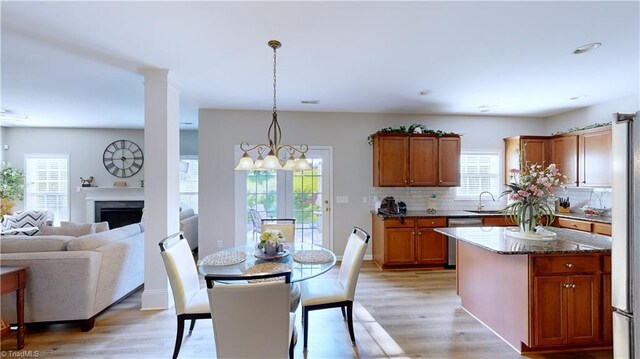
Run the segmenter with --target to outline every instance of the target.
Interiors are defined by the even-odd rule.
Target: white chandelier
[[[296,147],[288,144],[281,144],[281,129],[277,119],[276,94],[276,50],[281,47],[281,43],[276,40],[270,40],[267,45],[273,49],[273,107],[272,120],[268,130],[268,138],[269,144],[260,144],[252,146],[246,142],[240,143],[240,148],[244,153],[234,170],[310,170],[311,168],[304,154],[308,151],[308,146],[304,144]],[[289,156],[284,165],[281,161],[279,155],[282,150]],[[256,150],[258,156],[255,163],[249,153]],[[299,157],[295,160],[296,153],[299,153]],[[267,156],[263,158],[264,152],[267,152]]]

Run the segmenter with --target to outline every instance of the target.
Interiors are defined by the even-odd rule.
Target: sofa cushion
[[[94,223],[95,227],[95,233],[99,233],[101,232],[108,231],[109,229],[109,223],[105,221],[104,222]],[[67,221],[61,221],[60,223],[61,227],[74,226],[85,225],[85,223],[79,223]],[[87,234],[91,234],[89,233],[84,233]]]
[[[13,236],[3,236],[0,241],[2,253],[13,253],[36,252],[66,251],[67,243],[75,237],[69,236],[55,235],[47,236],[36,236],[17,235]]]
[[[189,208],[190,209],[185,209],[180,212],[180,220],[183,220],[187,218],[195,215],[195,213],[193,209]]]
[[[62,226],[63,221],[61,223],[61,227],[44,226],[40,226],[38,235],[61,235],[77,237],[89,234],[96,233],[96,225],[91,223],[83,224],[69,224],[71,222],[66,222],[67,224]]]
[[[71,240],[67,244],[67,251],[92,250],[118,240],[140,233],[140,226],[137,224],[131,224],[126,226],[99,233],[85,235]]]
[[[42,210],[28,210],[26,211],[16,212],[12,215],[7,215],[3,216],[2,227],[2,233],[9,233],[13,229],[18,229],[31,227],[35,229],[22,233],[26,235],[35,235],[38,231],[37,227],[51,224],[53,220],[53,213],[50,211]]]

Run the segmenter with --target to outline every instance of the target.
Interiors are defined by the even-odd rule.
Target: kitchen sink
[[[502,214],[504,213],[500,210],[465,210],[466,212],[470,212],[480,214]]]

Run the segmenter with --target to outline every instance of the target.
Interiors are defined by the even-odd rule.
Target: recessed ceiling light
[[[319,100],[303,100],[302,99],[301,104],[308,104],[315,105],[319,104]]]
[[[576,100],[583,99],[587,97],[587,95],[578,95],[580,96],[575,96],[570,98],[570,100]]]
[[[573,52],[573,54],[582,54],[598,48],[603,44],[599,42],[594,42],[577,47]]]
[[[419,95],[424,96],[426,96],[432,93],[432,91],[430,90],[421,90],[419,93]]]

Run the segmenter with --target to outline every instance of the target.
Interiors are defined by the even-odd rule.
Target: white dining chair
[[[280,230],[283,234],[284,238],[286,242],[295,243],[295,218],[266,218],[261,220],[261,231],[263,232],[268,229],[275,229]]]
[[[348,328],[352,343],[355,347],[356,344],[353,326],[353,304],[355,293],[356,285],[363,259],[370,237],[368,233],[355,226],[350,236],[345,250],[343,256],[337,280],[331,279],[317,278],[310,280],[301,282],[301,294],[302,310],[303,316],[302,320],[304,336],[304,350],[306,353],[308,340],[309,311],[323,309],[340,307],[342,312],[343,318],[348,321]]]
[[[189,245],[182,232],[179,232],[164,239],[159,244],[172,291],[174,299],[177,318],[177,330],[175,346],[172,358],[177,358],[179,353],[182,341],[185,321],[191,320],[189,334],[191,334],[194,328],[196,319],[205,319],[212,318],[207,295],[206,288],[200,288],[198,274],[195,262]]]
[[[295,317],[295,313],[289,313],[289,300],[291,272],[287,272],[252,275],[205,276],[211,311],[216,313],[212,320],[217,358],[223,359],[234,358],[276,358],[280,359],[288,357],[293,358]],[[278,277],[282,279],[275,281],[270,280]],[[264,279],[269,280],[262,282],[253,282]]]

